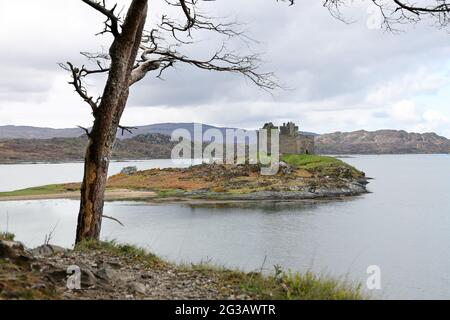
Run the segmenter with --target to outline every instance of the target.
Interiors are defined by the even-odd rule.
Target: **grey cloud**
[[[309,6],[304,2],[290,9],[276,7],[272,4],[265,3],[261,9],[255,11],[253,7],[247,6],[235,13],[241,20],[249,22],[250,36],[263,42],[254,45],[255,51],[266,51],[264,57],[268,62],[263,68],[276,72],[282,83],[295,90],[275,92],[277,101],[306,102],[334,98],[344,95],[353,95],[355,101],[360,100],[377,86],[403,73],[412,72],[419,66],[434,68],[442,64],[448,55],[447,34],[425,25],[416,26],[415,30],[396,35],[367,29],[363,22],[347,25],[334,19],[320,6]],[[166,105],[170,106],[211,105],[215,101],[224,99],[230,102],[263,100],[270,101],[273,97],[262,93],[238,77],[210,73],[180,66],[177,70],[166,73],[166,82],[158,82],[151,79],[139,85],[130,101],[131,105]],[[220,4],[228,12],[232,8],[240,8],[234,1]],[[256,0],[252,0],[248,3],[256,4]]]
[[[356,11],[359,19],[356,23],[348,25],[334,19],[321,5],[321,1],[313,0],[299,1],[293,8],[270,0],[220,0],[203,4],[215,16],[230,16],[244,22],[249,35],[260,42],[252,44],[252,51],[264,53],[263,71],[275,71],[282,84],[294,90],[279,90],[272,96],[258,89],[240,76],[209,72],[182,65],[170,70],[164,75],[166,82],[150,77],[133,87],[129,102],[131,108],[138,106],[153,106],[194,108],[202,112],[215,122],[241,123],[249,126],[274,118],[282,120],[292,115],[299,116],[308,111],[336,112],[340,110],[373,109],[368,111],[374,118],[383,119],[383,111],[374,111],[386,106],[366,103],[366,97],[383,85],[423,68],[432,72],[443,68],[450,50],[447,33],[424,24],[413,26],[404,26],[405,32],[395,35],[377,30],[369,30],[365,24],[365,8]],[[42,25],[27,26],[27,17],[11,19],[11,23],[22,25],[17,32],[10,26],[11,34],[0,33],[0,40],[3,49],[0,53],[0,102],[34,99],[44,99],[52,90],[50,79],[61,72],[55,63],[70,60],[80,64],[84,62],[78,55],[79,51],[97,51],[108,44],[109,39],[92,36],[101,29],[102,18],[76,0],[59,2],[55,8],[55,0],[42,0],[35,9],[41,12]],[[187,53],[205,57],[217,47],[217,41],[206,38]],[[92,92],[101,89],[102,81],[94,79],[89,82],[94,85]],[[242,43],[234,42],[230,46],[248,50]],[[30,42],[24,41],[24,30],[28,30]],[[256,107],[264,104],[277,106],[273,108]],[[150,21],[155,18],[156,12],[150,12]],[[410,92],[401,93],[407,99]],[[217,117],[219,111],[227,114]]]

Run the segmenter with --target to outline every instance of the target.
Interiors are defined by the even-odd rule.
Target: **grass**
[[[58,184],[60,185],[54,184],[56,185],[49,185],[43,186],[24,189],[15,191],[7,192],[0,192],[0,197],[25,196],[43,195],[52,194],[56,194],[65,192],[70,191],[64,185]]]
[[[0,240],[7,241],[13,241],[15,237],[15,235],[11,233],[7,232],[0,232]]]
[[[85,251],[98,251],[105,252],[109,254],[127,258],[131,260],[135,260],[139,261],[144,262],[151,265],[162,265],[166,263],[154,254],[149,253],[143,249],[132,245],[126,244],[119,244],[113,240],[111,241],[84,241],[76,245],[74,250],[82,252]]]
[[[359,178],[364,177],[364,173],[358,170],[352,166],[346,163],[339,159],[333,157],[316,155],[311,155],[303,154],[301,155],[290,154],[281,156],[281,160],[292,166],[297,168],[301,168],[317,174],[325,176],[326,175],[335,176],[339,171],[339,169],[343,169],[349,173],[353,178]]]
[[[303,274],[296,272],[284,271],[279,267],[275,267],[275,271],[271,274],[267,275],[257,272],[249,272],[251,273],[211,266],[207,264],[191,265],[192,270],[216,276],[221,280],[221,286],[229,286],[237,288],[243,293],[259,300],[363,300],[368,298],[362,293],[361,286],[323,276],[317,276],[310,272]]]
[[[255,299],[290,300],[357,300],[366,299],[361,290],[361,286],[339,281],[326,277],[319,277],[309,272],[304,274],[283,271],[280,267],[275,267],[275,271],[270,275],[266,275],[256,272],[248,273],[237,270],[232,270],[221,267],[213,266],[207,263],[185,265],[175,266],[180,270],[188,272],[196,272],[211,277],[211,279],[218,279],[218,286],[221,288],[232,288],[234,293],[246,294]],[[101,253],[106,253],[146,263],[152,268],[159,267],[163,268],[172,264],[164,261],[154,255],[149,253],[144,250],[131,245],[122,245],[113,241],[105,242],[88,241],[78,244],[75,249],[80,251],[89,250],[95,250]]]
[[[22,263],[9,259],[0,259],[0,300],[4,299],[37,300],[45,300],[58,298],[58,295],[51,284],[43,288],[37,288],[32,285],[41,282],[38,275],[32,273],[26,263]],[[15,235],[8,232],[0,232],[0,240],[5,241],[14,241]]]
[[[156,191],[158,197],[163,198],[170,197],[174,197],[178,195],[179,195],[184,192],[184,190],[178,189],[161,189]]]

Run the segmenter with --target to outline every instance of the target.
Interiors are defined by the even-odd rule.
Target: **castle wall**
[[[303,154],[307,153],[312,154],[314,153],[314,137],[310,136],[302,135],[293,136],[285,135],[280,135],[280,153],[285,154]]]
[[[284,123],[280,128],[275,126],[271,122],[264,125],[263,129],[279,129],[279,152],[282,154],[315,154],[315,141],[314,136],[303,135],[299,133],[299,127],[292,122]],[[266,150],[271,150],[270,145],[270,135],[268,138],[268,149]],[[259,134],[258,137],[259,140]]]

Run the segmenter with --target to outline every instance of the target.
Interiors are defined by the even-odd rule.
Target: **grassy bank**
[[[352,166],[337,158],[328,156],[312,155],[285,155],[281,157],[281,160],[294,167],[301,168],[306,170],[314,174],[329,176],[333,176],[343,170],[349,170],[351,177],[356,178],[361,178],[365,176],[364,173]]]
[[[30,188],[23,189],[9,192],[0,192],[0,197],[11,197],[32,196],[43,195],[54,194],[58,194],[71,191],[75,191],[71,188],[67,188],[69,187],[67,185],[59,184],[55,184],[53,185],[49,185]]]
[[[241,271],[212,266],[207,264],[198,264],[175,266],[142,249],[129,245],[123,245],[112,242],[85,242],[78,245],[74,250],[81,251],[95,251],[100,254],[105,253],[110,254],[140,262],[144,262],[151,268],[164,268],[170,265],[183,272],[192,272],[200,274],[209,278],[220,279],[219,286],[223,288],[232,288],[234,292],[249,296],[253,299],[274,300],[359,300],[368,298],[361,292],[361,286],[338,280],[327,277],[317,276],[310,272],[303,274],[283,270],[275,265],[273,273],[269,275],[264,275],[258,272],[245,273]]]
[[[369,298],[361,291],[361,286],[327,277],[317,276],[310,272],[303,274],[286,271],[276,266],[271,274],[264,275],[259,272],[244,272],[203,264],[177,265],[166,261],[133,245],[119,244],[113,241],[107,242],[87,241],[79,244],[71,251],[58,253],[48,256],[32,256],[18,248],[16,252],[8,249],[2,253],[6,259],[0,259],[0,299],[88,299],[122,299],[124,293],[119,282],[111,282],[106,286],[101,284],[88,290],[68,291],[64,281],[56,280],[60,274],[65,276],[67,266],[73,264],[74,259],[85,266],[98,265],[98,261],[112,265],[119,276],[111,278],[121,282],[121,272],[128,279],[132,278],[137,279],[151,279],[147,282],[151,291],[134,296],[138,299],[192,299],[191,293],[198,299],[239,299],[262,300],[359,300]],[[0,234],[0,240],[12,241],[15,236],[11,234]],[[99,276],[98,270],[91,269],[92,276],[104,280],[105,273]],[[180,287],[184,289],[186,295],[180,294]],[[46,266],[42,270],[35,266]],[[162,290],[158,296],[153,293]],[[31,262],[35,267],[31,268]]]

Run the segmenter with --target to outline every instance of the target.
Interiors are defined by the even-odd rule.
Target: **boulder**
[[[128,287],[132,292],[145,295],[147,291],[146,286],[144,284],[136,282],[128,284]]]
[[[41,246],[40,246],[32,250],[31,251],[32,254],[36,256],[40,256],[44,257],[51,256],[58,253],[62,253],[66,251],[66,249],[55,245],[46,244]]]
[[[131,175],[136,173],[138,170],[136,166],[128,166],[130,167],[125,167],[121,170],[121,174],[127,175]]]
[[[22,243],[13,241],[8,241],[0,240],[0,259],[7,259],[15,262],[19,264],[28,263],[34,260],[33,256],[26,249]]]

